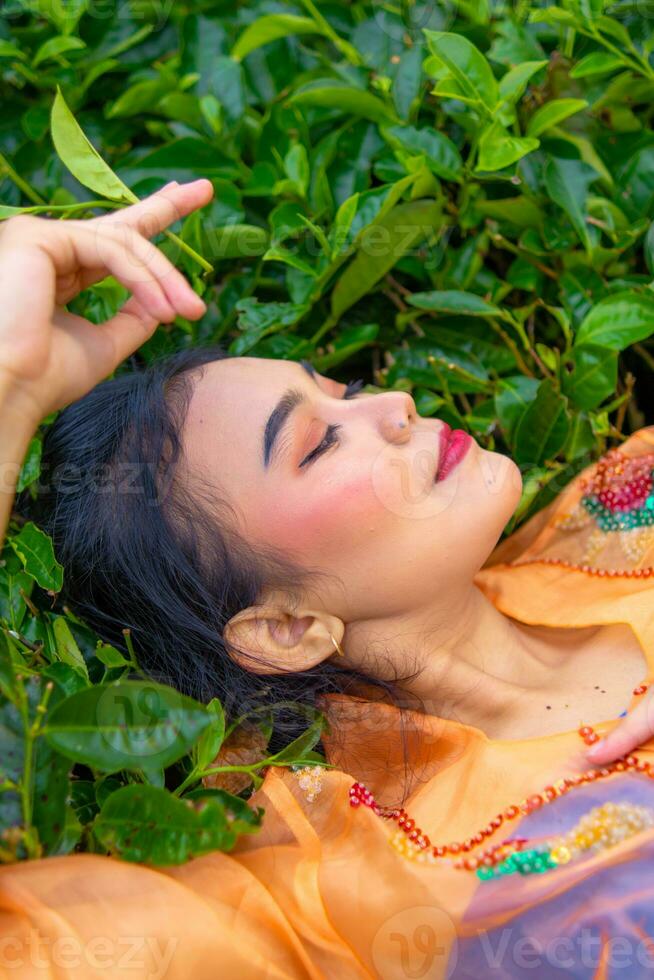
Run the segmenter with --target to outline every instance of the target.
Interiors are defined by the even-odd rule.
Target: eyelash
[[[301,462],[298,466],[303,467],[310,463],[338,441],[336,434],[342,427],[340,424],[329,424],[322,440]],[[343,400],[353,397],[362,387],[364,383],[363,378],[357,380],[348,382],[345,391],[342,396]]]

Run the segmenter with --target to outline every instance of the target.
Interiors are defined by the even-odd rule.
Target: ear
[[[276,674],[306,670],[336,655],[342,664],[345,659],[338,654],[330,637],[330,633],[340,645],[345,626],[341,620],[320,610],[301,608],[289,613],[281,605],[264,603],[246,608],[232,617],[226,625],[223,634],[227,650],[232,659],[247,671],[258,674]]]

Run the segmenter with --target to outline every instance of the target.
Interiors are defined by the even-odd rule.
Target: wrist
[[[5,439],[9,434],[11,425],[15,436],[26,438],[28,442],[46,413],[38,404],[34,398],[12,378],[0,370],[0,424],[2,428],[2,438]]]

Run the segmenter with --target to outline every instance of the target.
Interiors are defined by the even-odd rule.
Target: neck
[[[560,643],[554,644],[541,627],[526,626],[502,614],[472,582],[468,590],[446,605],[446,616],[442,600],[438,606],[415,610],[404,616],[349,626],[347,634],[348,658],[352,666],[371,676],[387,680],[398,678],[398,687],[420,702],[416,707],[428,713],[478,727],[492,735],[497,735],[521,718],[521,695],[538,693],[546,695],[561,683],[555,669],[566,654]],[[403,675],[415,673],[415,677],[403,680]]]

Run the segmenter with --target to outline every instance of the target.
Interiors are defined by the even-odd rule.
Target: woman
[[[15,219],[0,229],[0,441],[5,474],[14,474],[39,419],[79,398],[57,421],[45,449],[52,470],[79,466],[73,486],[54,479],[43,512],[64,564],[72,597],[86,617],[109,633],[129,621],[148,670],[198,695],[235,699],[239,710],[310,690],[332,726],[324,742],[333,769],[315,773],[272,768],[251,801],[266,808],[263,830],[228,854],[218,853],[158,871],[91,854],[8,865],[0,871],[0,954],[7,976],[144,977],[542,977],[563,970],[577,977],[646,976],[652,971],[654,816],[654,752],[647,685],[653,672],[652,549],[644,529],[652,493],[654,430],[644,429],[583,474],[553,503],[490,554],[520,496],[518,467],[435,419],[421,419],[408,392],[368,395],[316,373],[309,364],[192,353],[88,391],[175,313],[197,319],[205,306],[147,237],[208,201],[210,183],[168,187],[119,214],[78,223]],[[96,328],[62,308],[77,292],[110,272],[134,294],[119,315]],[[1,519],[6,526],[16,480],[3,479]],[[612,735],[592,760],[582,749],[611,730]],[[99,464],[103,494],[81,477]]]

